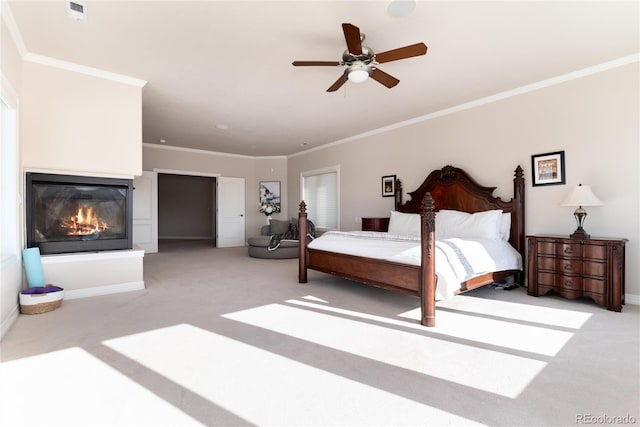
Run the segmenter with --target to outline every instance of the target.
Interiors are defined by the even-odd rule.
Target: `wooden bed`
[[[435,326],[435,289],[436,285],[435,262],[435,212],[444,209],[474,213],[487,210],[502,209],[504,213],[511,213],[510,244],[519,252],[524,260],[525,243],[524,222],[524,180],[522,167],[517,166],[513,183],[513,199],[505,201],[492,195],[496,187],[485,187],[480,185],[465,172],[452,166],[446,166],[441,169],[432,171],[417,190],[408,193],[410,200],[402,204],[402,190],[400,182],[396,182],[396,210],[405,213],[419,213],[421,217],[421,266],[416,266],[383,260],[312,249],[307,247],[307,215],[305,202],[301,201],[298,222],[300,240],[299,249],[299,283],[307,283],[307,269],[312,269],[374,286],[419,296],[421,300],[421,324],[425,326]],[[468,291],[514,274],[517,283],[523,283],[524,272],[520,270],[485,274],[462,283],[457,293]]]

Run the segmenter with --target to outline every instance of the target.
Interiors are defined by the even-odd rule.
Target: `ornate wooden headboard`
[[[461,211],[471,213],[496,209],[502,209],[504,213],[511,213],[511,232],[509,242],[522,256],[524,261],[525,249],[525,216],[524,175],[523,170],[520,166],[516,167],[513,182],[514,190],[513,197],[509,202],[493,196],[496,187],[486,187],[479,184],[462,169],[447,165],[441,169],[431,172],[417,190],[408,193],[410,200],[402,204],[402,188],[399,179],[396,183],[396,211],[411,213],[420,213],[422,201],[426,193],[430,193],[433,199],[435,211],[444,209]]]

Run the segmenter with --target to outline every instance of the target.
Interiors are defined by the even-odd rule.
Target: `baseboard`
[[[19,306],[20,305],[16,304],[11,311],[11,312],[1,324],[0,327],[0,342],[4,336],[9,330],[16,320],[18,316],[19,312]]]
[[[132,282],[88,288],[65,291],[64,299],[66,300],[82,298],[105,295],[119,293],[141,290],[145,289],[144,281],[139,281],[135,282]]]
[[[632,294],[625,294],[625,303],[627,304],[636,305],[640,305],[640,295]]]
[[[158,236],[158,240],[213,240],[214,238],[215,237],[209,236]]]

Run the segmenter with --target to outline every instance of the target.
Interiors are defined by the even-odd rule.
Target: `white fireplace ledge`
[[[65,298],[71,299],[133,291],[144,289],[143,260],[145,251],[138,248],[128,250],[121,250],[94,252],[42,255],[41,260],[46,283],[59,286],[65,289]]]
[[[43,255],[41,257],[41,261],[43,265],[83,261],[90,261],[114,259],[135,258],[143,258],[145,251],[140,249],[133,249],[129,250],[124,250],[104,251],[80,253],[57,254]]]

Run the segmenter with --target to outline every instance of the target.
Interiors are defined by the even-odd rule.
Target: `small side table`
[[[381,217],[379,218],[362,218],[362,231],[372,231],[387,232],[389,224],[390,217]]]
[[[528,237],[528,278],[527,291],[529,295],[540,296],[553,291],[566,298],[588,297],[609,310],[620,312],[625,301],[625,244],[628,239],[598,238],[576,239],[560,236],[537,235]]]

